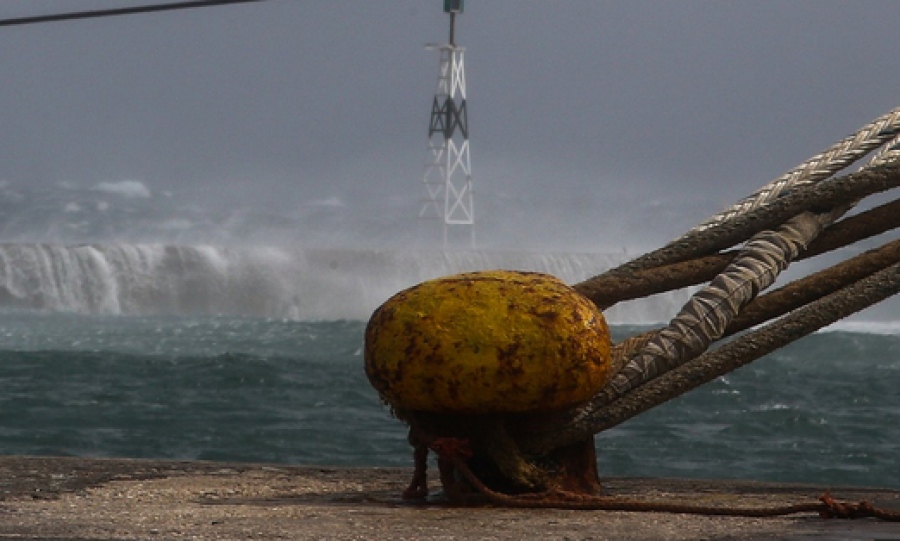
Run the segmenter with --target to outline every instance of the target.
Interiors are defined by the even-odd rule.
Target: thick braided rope
[[[594,400],[598,402],[610,402],[638,386],[666,372],[704,352],[709,344],[722,336],[727,326],[746,304],[753,300],[759,292],[769,287],[781,272],[833,219],[831,212],[822,215],[806,212],[787,222],[776,231],[763,231],[752,238],[729,266],[707,286],[696,293],[666,327],[654,335],[638,354],[633,356]]]
[[[900,108],[897,108],[864,126],[856,132],[767,184],[752,194],[739,201],[733,206],[710,218],[689,231],[685,236],[711,228],[764,205],[776,198],[787,189],[817,182],[828,178],[892,139],[897,142],[896,138],[900,132]]]
[[[858,201],[853,201],[825,213],[817,214],[805,212],[788,221],[775,231],[763,231],[751,238],[731,264],[707,286],[694,294],[672,321],[652,337],[639,352],[625,362],[614,378],[595,398],[596,403],[610,403],[633,389],[703,353],[712,342],[721,338],[730,322],[737,316],[742,308],[773,283],[782,270],[825,228],[854,206]],[[897,135],[861,169],[877,167],[894,160],[900,155],[900,135]]]
[[[900,160],[900,135],[898,135],[887,144],[886,144],[873,155],[866,167],[873,167],[895,161]]]
[[[711,343],[720,338],[729,324],[750,301],[773,283],[782,270],[824,229],[855,205],[855,201],[840,206],[829,212],[817,214],[805,212],[788,221],[775,231],[764,230],[751,238],[731,264],[705,287],[695,293],[668,325],[655,334],[638,353],[628,360],[613,379],[594,399],[599,403],[609,403],[633,389],[703,353]],[[881,166],[895,157],[894,146],[889,146],[887,151],[878,154],[864,169]]]
[[[765,326],[742,335],[713,351],[707,352],[661,376],[637,388],[613,403],[596,409],[590,416],[590,433],[596,433],[616,425],[640,412],[651,408],[749,363],[758,358],[852,314],[900,292],[900,260],[868,276],[837,291],[801,307],[779,319],[768,322]],[[554,444],[561,446],[566,439],[559,437]]]
[[[532,430],[518,440],[521,449],[528,454],[541,454],[576,443],[589,436],[608,429],[734,370],[824,327],[900,292],[900,260],[868,276],[794,310],[783,317],[731,340],[714,351],[709,351],[638,387],[609,404],[605,394],[599,394],[587,404],[571,412],[546,429]]]
[[[724,211],[700,224],[664,246],[634,259],[606,272],[602,276],[612,277],[648,268],[657,267],[708,254],[713,250],[725,248],[728,244],[719,246],[716,241],[709,243],[719,230],[729,226],[793,189],[810,185],[829,178],[836,172],[843,169],[873,150],[889,142],[872,160],[869,167],[890,162],[900,157],[900,108],[897,108],[866,125],[852,135],[842,140],[776,179]],[[751,231],[744,239],[748,238],[755,232]]]

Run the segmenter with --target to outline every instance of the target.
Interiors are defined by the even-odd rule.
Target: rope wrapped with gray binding
[[[668,265],[696,257],[709,256],[734,244],[737,233],[746,241],[726,267],[691,298],[667,326],[635,343],[638,347],[618,349],[629,357],[615,360],[620,369],[610,383],[587,404],[562,415],[551,431],[524,433],[520,445],[529,451],[553,449],[608,428],[731,370],[818,329],[900,291],[900,261],[880,261],[870,276],[827,290],[832,292],[783,319],[798,318],[798,323],[783,329],[772,323],[715,351],[707,352],[709,346],[726,335],[726,330],[743,309],[774,283],[779,274],[825,230],[864,197],[900,185],[900,107],[883,116],[710,219],[664,247],[574,287],[591,297],[592,288],[604,287],[639,270]],[[831,176],[879,147],[869,163],[858,172],[834,180]],[[810,310],[816,305],[828,306],[823,315]],[[752,341],[755,347],[741,349],[742,344]]]

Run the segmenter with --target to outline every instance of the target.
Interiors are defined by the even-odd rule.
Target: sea
[[[574,283],[623,261],[624,254],[544,254],[510,252],[379,250],[110,243],[79,244],[21,242],[0,244],[0,455],[154,458],[342,466],[412,466],[405,425],[391,416],[367,381],[363,368],[363,331],[370,312],[397,290],[434,276],[487,268],[514,268],[547,272]],[[828,328],[596,436],[600,474],[607,476],[723,478],[900,488],[900,322],[884,317],[879,320],[854,319]],[[674,314],[691,292],[682,290],[615,307],[607,313],[617,340],[658,325]]]

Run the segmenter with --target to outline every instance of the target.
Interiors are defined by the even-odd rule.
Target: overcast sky
[[[480,239],[485,247],[567,247],[594,250],[646,247],[666,241],[900,103],[900,1],[728,1],[469,0],[457,26],[457,43],[466,47],[471,149]],[[55,188],[62,182],[85,186],[125,180],[139,180],[155,194],[167,190],[187,198],[254,206],[279,212],[316,204],[353,216],[360,224],[387,219],[412,226],[418,211],[430,104],[437,74],[437,53],[423,49],[424,43],[447,40],[448,21],[440,0],[272,0],[259,3],[83,21],[0,28],[0,129],[0,180]],[[0,18],[152,3],[131,0],[2,0]]]

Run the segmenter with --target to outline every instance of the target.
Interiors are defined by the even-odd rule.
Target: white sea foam
[[[597,253],[565,254],[487,251],[370,250],[294,248],[269,246],[233,247],[150,244],[89,244],[69,245],[12,243],[0,244],[0,308],[24,308],[82,313],[133,314],[226,314],[310,320],[364,320],[392,294],[422,281],[455,273],[499,268],[543,272],[556,276],[568,283],[576,283],[624,262],[626,255]],[[652,324],[668,321],[688,299],[689,291],[683,290],[618,304],[605,312],[611,324]],[[890,300],[882,306],[882,315],[866,320],[866,313],[827,327],[822,332],[848,331],[858,333],[900,335],[900,321],[892,320]]]
[[[884,335],[900,335],[900,321],[862,321],[849,320],[845,321],[840,321],[829,326],[819,332],[836,332],[840,331]]]
[[[512,252],[336,250],[270,247],[229,247],[146,244],[95,244],[74,246],[20,243],[0,245],[0,307],[25,308],[82,313],[143,314],[226,314],[311,320],[365,320],[374,309],[396,292],[427,279],[456,273],[499,268],[550,273],[569,283],[576,283],[622,262],[622,254],[545,254]],[[654,323],[670,319],[687,298],[688,292],[680,291],[614,306],[605,313],[612,324]]]
[[[93,186],[91,190],[119,195],[126,198],[147,198],[151,197],[151,193],[144,183],[137,180],[124,180],[113,182],[101,182]]]

